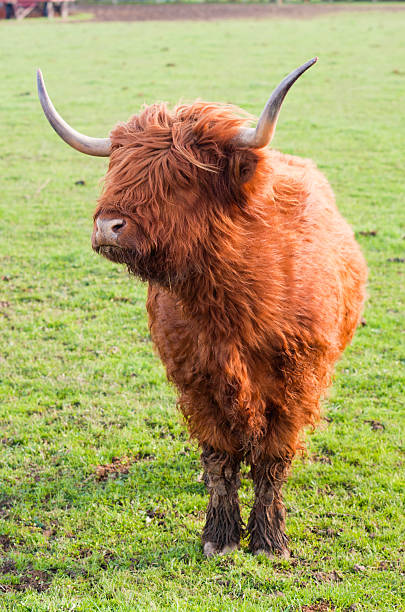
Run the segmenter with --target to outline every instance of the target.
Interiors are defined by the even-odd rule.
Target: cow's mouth
[[[154,248],[146,254],[141,254],[139,251],[125,247],[121,247],[114,245],[100,245],[93,247],[94,251],[115,263],[126,265],[130,273],[140,278],[144,281],[153,281],[165,286],[170,286],[172,281],[177,276],[173,273],[170,275],[165,264],[166,259],[163,253],[157,254]]]
[[[116,263],[128,263],[128,249],[117,246],[105,245],[101,245],[94,248],[95,252]]]

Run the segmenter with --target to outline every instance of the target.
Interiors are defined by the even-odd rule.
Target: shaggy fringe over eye
[[[128,212],[133,204],[140,205],[167,202],[175,203],[180,190],[190,190],[213,202],[217,201],[222,206],[234,203],[242,207],[245,200],[242,185],[252,172],[246,171],[247,159],[252,167],[256,165],[257,155],[244,149],[238,149],[232,145],[232,139],[240,127],[251,117],[231,105],[208,104],[198,101],[191,105],[180,105],[170,111],[165,103],[148,106],[138,115],[133,116],[127,123],[118,125],[111,133],[112,152],[103,194],[103,201],[110,200]]]

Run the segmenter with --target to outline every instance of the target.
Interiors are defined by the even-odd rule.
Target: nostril
[[[126,225],[126,221],[124,220],[117,220],[111,228],[114,233],[116,233]]]
[[[110,244],[111,245],[116,244],[120,237],[120,233],[126,224],[125,220],[121,218],[106,218],[98,217],[96,220],[96,225],[95,232],[96,240],[99,244],[106,245]]]

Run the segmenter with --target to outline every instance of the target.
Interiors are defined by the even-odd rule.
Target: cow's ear
[[[233,160],[233,168],[234,180],[240,185],[247,183],[251,180],[255,172],[257,166],[258,158],[254,151],[247,149],[240,149],[236,151]]]
[[[215,195],[220,194],[222,201],[232,205],[236,205],[241,209],[245,208],[247,201],[247,195],[245,191],[245,186],[254,176],[259,159],[258,155],[252,150],[245,148],[237,148],[233,146],[227,150],[223,160],[224,165],[221,172],[215,176],[214,181],[216,181],[215,190]]]

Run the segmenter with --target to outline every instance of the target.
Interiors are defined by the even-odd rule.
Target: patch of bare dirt
[[[362,230],[364,231],[359,231],[358,234],[362,236],[367,236],[365,237],[373,236],[373,237],[377,235],[378,234],[378,230]]]
[[[1,498],[0,499],[0,517],[6,517],[9,513],[9,512],[13,505],[12,500],[9,496],[5,496]]]
[[[32,565],[28,565],[24,570],[18,570],[15,562],[10,559],[6,559],[0,567],[0,574],[13,576],[13,578],[18,577],[18,582],[3,580],[0,586],[0,592],[14,591],[23,592],[27,590],[34,590],[38,592],[42,592],[48,589],[51,581],[50,575],[43,571],[34,569]]]
[[[0,574],[5,574],[14,573],[16,569],[16,565],[14,561],[10,559],[5,559],[0,566]]]
[[[150,460],[154,458],[152,455],[139,453],[138,454],[131,456],[124,455],[123,457],[113,457],[111,463],[107,464],[101,464],[96,467],[96,479],[100,481],[118,477],[129,473],[129,469],[132,464],[142,460]]]
[[[327,464],[332,464],[332,461],[330,457],[325,455],[314,453],[310,455],[309,456],[309,460],[312,462],[317,462]]]
[[[381,431],[385,430],[385,425],[381,422],[374,420],[364,420],[365,423],[369,424],[372,430],[375,431]]]
[[[372,10],[385,11],[405,11],[405,6],[389,6],[379,5],[375,7],[367,6],[333,6],[317,4],[294,4],[282,6],[261,4],[177,4],[172,4],[122,5],[115,6],[99,5],[78,5],[73,9],[73,13],[89,12],[93,14],[93,21],[155,21],[200,20],[209,21],[223,19],[253,18],[257,19],[276,18],[309,19],[323,15],[328,15],[346,11],[368,11]]]
[[[2,534],[1,536],[0,534],[0,547],[5,551],[7,551],[14,546],[13,545],[11,538],[7,535]]]
[[[326,582],[329,583],[336,582],[340,582],[344,579],[343,578],[341,574],[335,570],[334,570],[330,572],[318,571],[312,573],[312,577],[314,581],[318,583],[322,583]]]
[[[324,600],[320,600],[310,605],[304,605],[302,608],[302,612],[328,612],[332,611],[336,609],[335,605],[328,601]]]
[[[133,459],[127,456],[120,457],[122,458],[113,457],[111,463],[98,465],[96,468],[96,477],[99,481],[108,479],[109,477],[113,478],[123,474],[128,474],[130,465],[133,463]]]

